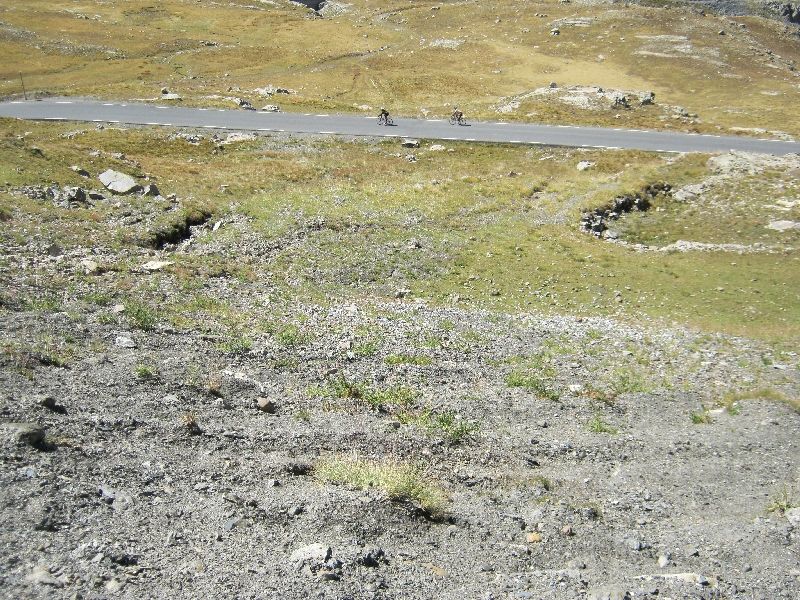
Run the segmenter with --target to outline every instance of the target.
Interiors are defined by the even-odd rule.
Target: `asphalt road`
[[[701,135],[655,131],[569,126],[557,126],[496,122],[470,122],[467,126],[451,125],[444,119],[424,119],[396,118],[393,126],[378,126],[376,117],[329,114],[273,113],[252,111],[191,108],[133,103],[105,102],[80,99],[49,99],[41,101],[17,101],[0,103],[0,116],[36,120],[57,120],[234,130],[392,137],[547,145],[578,147],[633,149],[664,152],[725,152],[733,150],[780,155],[800,152],[800,143],[730,136]]]

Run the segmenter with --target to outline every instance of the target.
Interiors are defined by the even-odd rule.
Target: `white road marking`
[[[12,101],[11,104],[20,104],[23,102],[21,101]]]
[[[473,138],[465,138],[465,141],[469,141],[472,142],[477,141]]]
[[[115,104],[111,103],[104,103],[103,106],[112,106]]]
[[[498,122],[495,124],[500,125],[507,125],[510,123],[506,122]]]
[[[74,102],[70,101],[57,101],[56,104],[71,104]]]
[[[442,119],[427,119],[428,122],[440,122],[445,121]]]
[[[524,143],[523,141],[517,140],[510,140],[509,143],[514,143],[518,144],[520,143]]]
[[[320,131],[319,134],[327,134],[325,135],[335,134],[335,132],[331,131]]]
[[[329,114],[318,114],[314,116],[321,117],[329,117]]]

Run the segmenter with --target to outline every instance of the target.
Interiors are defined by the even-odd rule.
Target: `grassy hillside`
[[[795,68],[800,52],[796,30],[765,19],[701,16],[689,9],[543,2],[375,2],[357,0],[346,5],[332,4],[321,18],[301,5],[279,0],[268,2],[159,2],[89,3],[35,0],[24,3],[0,2],[0,95],[20,93],[20,71],[28,88],[39,92],[119,98],[156,99],[164,86],[181,95],[185,104],[233,105],[226,97],[246,97],[257,103],[278,103],[285,110],[373,111],[382,104],[403,115],[445,114],[458,103],[470,117],[666,128],[708,132],[725,132],[760,129],[798,134],[792,99],[796,96],[800,78]],[[619,92],[655,92],[657,105],[611,110],[611,96]],[[271,85],[291,89],[294,93],[261,98],[253,90]],[[545,90],[552,81],[560,86],[556,93]]]

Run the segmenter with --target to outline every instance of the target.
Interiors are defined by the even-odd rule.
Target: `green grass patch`
[[[315,467],[314,473],[319,480],[328,483],[340,484],[357,489],[379,489],[392,501],[412,504],[430,517],[436,519],[443,517],[447,502],[447,495],[443,489],[430,480],[419,466],[391,459],[377,460],[362,459],[347,457],[328,457],[319,461]]]

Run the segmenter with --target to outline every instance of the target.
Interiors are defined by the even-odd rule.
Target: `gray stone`
[[[0,423],[0,433],[2,437],[9,440],[15,444],[27,445],[36,448],[42,448],[45,443],[45,429],[33,423],[19,422],[7,422],[5,423]]]
[[[666,555],[660,555],[657,560],[657,564],[659,568],[666,568],[670,563],[670,558]]]
[[[769,223],[766,227],[773,230],[781,232],[790,230],[795,229],[800,229],[800,222],[796,222],[788,220],[777,220]]]
[[[84,169],[76,165],[74,165],[70,167],[70,169],[80,176],[86,178],[90,177],[90,173]]]
[[[332,554],[332,550],[329,546],[319,543],[314,543],[297,549],[290,555],[289,560],[298,571],[307,566],[313,569],[321,567],[324,563],[330,559]]]
[[[26,581],[40,585],[45,585],[58,588],[63,587],[65,583],[63,578],[59,578],[53,577],[47,568],[40,566],[35,568],[25,577]]]
[[[131,349],[136,347],[136,345],[132,338],[127,336],[121,335],[115,338],[115,346],[123,348],[131,348]]]
[[[144,187],[143,191],[143,195],[156,197],[155,196],[160,196],[160,192],[158,188],[155,183],[150,183]]]
[[[163,94],[160,99],[164,101],[182,101],[182,97],[179,95],[175,93],[166,93],[168,94]]]
[[[99,175],[99,179],[107,189],[115,193],[126,194],[138,191],[142,188],[138,184],[131,176],[109,169]]]
[[[93,274],[97,274],[100,270],[99,264],[93,260],[87,259],[83,259],[80,264],[84,271],[84,273],[88,275]]]
[[[402,146],[408,148],[419,148],[420,144],[418,140],[412,139],[404,139],[402,142]]]
[[[274,414],[277,410],[277,406],[275,402],[268,398],[264,397],[259,397],[257,401],[257,405],[259,409],[263,412],[270,414]]]

